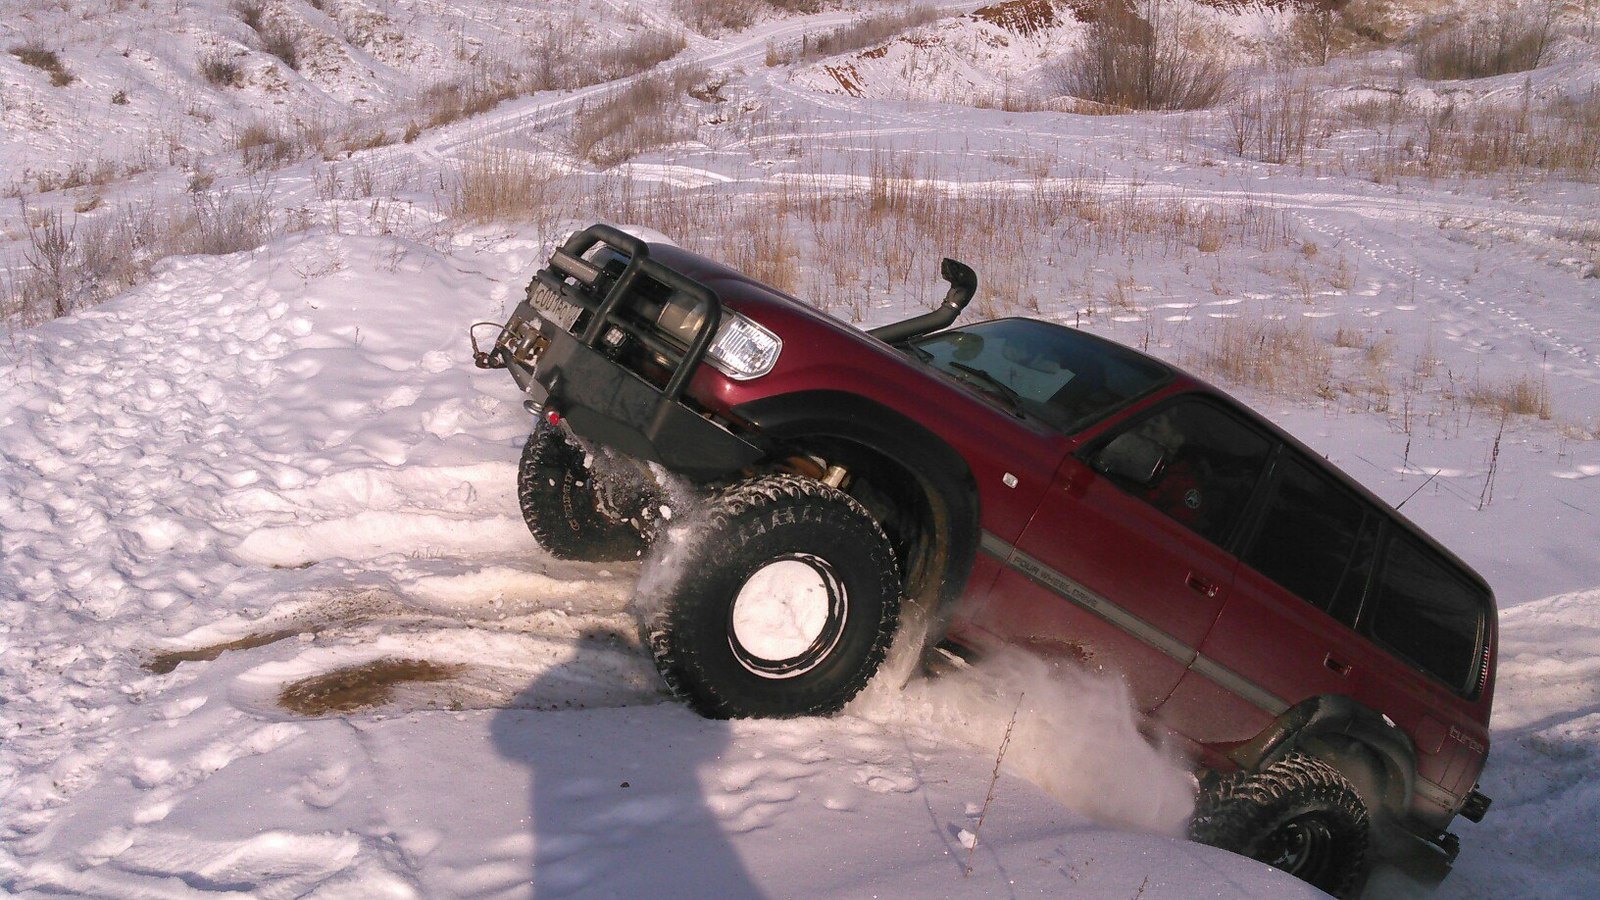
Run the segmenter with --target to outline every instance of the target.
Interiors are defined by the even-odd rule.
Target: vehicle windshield
[[[1068,434],[1080,430],[1167,380],[1172,372],[1160,363],[1130,349],[1074,329],[1030,319],[1013,318],[990,321],[940,332],[910,342],[912,354],[1018,413],[1035,417]]]

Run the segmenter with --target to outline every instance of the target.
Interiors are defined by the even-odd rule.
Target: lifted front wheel
[[[684,529],[685,547],[666,547],[641,578],[636,604],[643,636],[667,685],[700,713],[713,718],[818,715],[834,713],[859,692],[882,662],[899,620],[900,588],[894,556],[886,536],[865,509],[847,494],[807,477],[780,475],[749,479],[720,492]]]

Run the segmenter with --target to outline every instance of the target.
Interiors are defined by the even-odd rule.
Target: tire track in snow
[[[1600,368],[1600,362],[1585,346],[1562,339],[1557,330],[1541,327],[1527,315],[1480,292],[1468,292],[1456,280],[1438,275],[1438,269],[1411,262],[1393,249],[1394,243],[1384,241],[1372,232],[1360,234],[1334,223],[1329,216],[1309,204],[1299,204],[1293,207],[1297,217],[1310,229],[1328,237],[1334,245],[1353,247],[1368,261],[1397,278],[1391,285],[1397,288],[1424,286],[1428,301],[1441,300],[1448,302],[1440,311],[1445,320],[1463,323],[1468,329],[1454,338],[1465,342],[1476,353],[1506,352],[1516,333],[1525,336],[1535,351],[1540,347],[1568,357],[1581,367]],[[1600,384],[1600,372],[1581,369],[1573,373],[1589,383]],[[1359,215],[1368,220],[1387,221],[1380,207],[1370,207]],[[1522,350],[1509,350],[1515,356],[1523,356]],[[1334,208],[1346,212],[1350,207],[1342,205]]]

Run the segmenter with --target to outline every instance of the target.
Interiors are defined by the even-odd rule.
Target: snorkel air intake
[[[944,258],[941,265],[941,277],[951,285],[941,305],[933,311],[910,319],[869,330],[868,334],[888,344],[895,344],[942,329],[951,324],[975,295],[977,284],[976,274],[972,268],[954,259]]]

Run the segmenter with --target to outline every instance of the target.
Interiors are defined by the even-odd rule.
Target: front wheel
[[[860,504],[843,492],[805,477],[782,475],[756,478],[734,485],[712,498],[695,522],[685,527],[687,546],[671,548],[650,565],[635,601],[643,635],[668,686],[699,712],[711,718],[816,716],[836,712],[861,690],[883,659],[898,622],[900,587],[893,551],[881,528]]]
[[[1337,897],[1351,896],[1360,886],[1366,874],[1369,831],[1369,814],[1355,787],[1341,772],[1319,759],[1302,753],[1291,753],[1261,771],[1214,780],[1203,788],[1190,829],[1191,839],[1250,857],[1289,873]]]
[[[518,493],[520,508],[529,530],[544,549],[558,558],[585,561],[633,560],[643,553],[657,523],[655,515],[661,503],[661,493],[647,472],[616,465],[605,468],[563,428],[541,423],[528,438],[519,466]]]

